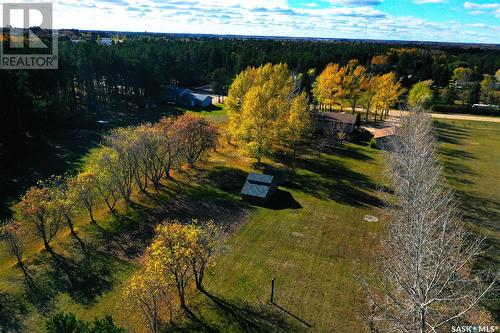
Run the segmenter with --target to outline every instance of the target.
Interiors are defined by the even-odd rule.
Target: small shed
[[[396,133],[395,128],[393,127],[388,127],[386,128],[376,129],[374,135],[374,139],[376,140],[376,144],[377,148],[382,149],[388,149],[390,148],[390,144],[394,137]]]
[[[249,202],[253,202],[262,204],[268,202],[273,193],[277,190],[278,186],[275,177],[271,175],[259,174],[252,173],[248,175],[247,179],[241,191],[241,195],[243,199]]]

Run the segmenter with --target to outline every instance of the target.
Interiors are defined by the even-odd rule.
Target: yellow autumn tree
[[[420,107],[427,107],[431,102],[433,97],[433,93],[431,87],[434,81],[430,80],[419,82],[413,85],[409,92],[408,97],[408,106],[415,108]]]
[[[344,71],[344,76],[342,80],[342,96],[349,100],[352,110],[353,115],[356,109],[357,104],[362,94],[363,88],[365,87],[366,75],[367,69],[363,66],[359,65],[358,60],[351,60],[345,68]]]
[[[218,245],[219,235],[219,230],[212,221],[201,224],[195,220],[188,224],[182,224],[177,221],[171,221],[161,225],[156,228],[156,236],[154,240],[147,250],[146,270],[160,275],[168,281],[172,281],[176,291],[180,307],[190,316],[194,316],[187,305],[187,295],[192,288],[196,286],[203,291],[202,284],[205,270],[211,262]]]
[[[390,72],[379,77],[377,99],[378,105],[381,109],[381,121],[384,116],[388,116],[390,107],[394,104],[405,91],[400,82],[398,81],[394,72]]]
[[[305,91],[297,96],[293,101],[291,105],[290,112],[288,118],[288,123],[286,135],[286,139],[288,143],[292,148],[293,152],[293,157],[296,157],[297,148],[300,143],[308,137],[311,132],[312,125],[312,121],[310,115],[303,111],[308,109],[308,99]]]
[[[335,64],[329,63],[323,71],[317,78],[313,86],[312,92],[315,98],[319,103],[330,107],[331,108],[334,104],[339,103],[341,104],[343,94],[342,87],[342,81],[345,74],[345,67],[341,67],[339,64]]]
[[[377,101],[378,87],[380,80],[380,76],[372,76],[366,77],[362,84],[362,94],[361,98],[362,104],[366,110],[366,118],[365,120],[368,124],[369,118],[369,114],[374,106],[376,109]]]
[[[286,64],[271,65],[267,64],[257,68],[249,68],[238,75],[230,88],[226,104],[230,120],[229,129],[232,137],[236,139],[240,148],[260,162],[263,156],[286,142],[286,135],[290,130],[290,115],[293,106],[304,105],[301,101],[303,97],[296,93],[296,84]],[[293,112],[301,112],[301,117],[292,118],[302,120],[308,116],[307,104],[304,108]]]
[[[60,227],[60,220],[59,215],[53,204],[53,198],[49,188],[43,186],[39,181],[39,185],[31,187],[16,205],[16,209],[20,222],[24,225],[26,225],[29,231],[34,233],[43,241],[44,249],[54,257],[57,257],[50,243],[55,237]]]
[[[126,285],[123,292],[122,298],[123,302],[119,306],[121,311],[127,310],[129,314],[129,320],[140,327],[145,327],[149,332],[154,333],[164,332],[167,324],[172,324],[174,319],[179,311],[179,305],[177,301],[175,284],[170,275],[165,275],[159,267],[150,262],[145,264],[145,267],[133,275]]]

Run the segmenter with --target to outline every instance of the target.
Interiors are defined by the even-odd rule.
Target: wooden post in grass
[[[272,277],[271,282],[271,297],[270,299],[272,304],[274,304],[274,293],[275,279],[276,278]]]

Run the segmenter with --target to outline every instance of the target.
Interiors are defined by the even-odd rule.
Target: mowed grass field
[[[486,254],[484,262],[479,263],[484,267],[490,267],[495,272],[500,266],[500,128],[500,123],[496,123],[450,120],[438,120],[436,125],[441,143],[440,154],[446,171],[447,179],[454,191],[462,213],[464,222],[473,230],[480,234],[488,237],[487,245],[491,248]]]
[[[209,277],[209,289],[231,299],[236,303],[263,304],[269,303],[271,276],[276,277],[275,302],[283,308],[282,312],[301,329],[309,329],[315,332],[360,332],[367,329],[360,321],[365,309],[363,294],[359,288],[358,279],[363,277],[376,251],[376,238],[380,229],[380,225],[364,222],[363,215],[372,214],[383,220],[383,216],[377,206],[378,194],[373,187],[383,182],[381,176],[383,153],[355,144],[351,144],[343,150],[337,148],[332,155],[325,155],[320,159],[312,159],[298,166],[297,172],[300,185],[287,188],[302,207],[296,210],[273,210],[258,208],[248,219],[245,225],[231,238],[229,251],[218,260],[218,264]],[[471,229],[489,238],[488,243],[491,247],[481,265],[494,271],[499,267],[500,182],[500,151],[498,144],[500,137],[500,124],[447,120],[435,122],[441,145],[439,152],[449,183],[456,193],[456,197],[466,223]],[[242,325],[228,322],[224,328],[233,331],[239,331]]]
[[[203,322],[203,326],[179,323],[179,331],[212,330],[222,332],[368,332],[363,316],[369,311],[359,281],[367,276],[377,250],[377,242],[384,220],[380,190],[384,182],[383,173],[384,151],[371,149],[364,143],[351,143],[321,155],[307,154],[294,162],[265,159],[265,163],[288,170],[286,180],[280,188],[279,199],[267,207],[252,206],[240,201],[238,193],[246,174],[251,171],[254,160],[242,156],[234,146],[226,144],[210,156],[210,160],[197,171],[177,175],[177,182],[166,184],[173,191],[161,197],[169,211],[162,212],[161,217],[185,217],[212,218],[226,225],[229,233],[224,251],[217,256],[215,266],[208,271],[205,282],[209,295],[194,294],[190,306]],[[490,252],[486,265],[498,265],[498,225],[500,210],[499,186],[500,152],[496,145],[500,137],[500,124],[457,121],[437,121],[436,125],[442,143],[440,152],[450,184],[456,191],[464,212],[464,221],[478,232],[488,235],[497,247]],[[121,308],[121,291],[130,275],[138,266],[137,256],[114,255],[117,250],[113,247],[113,253],[98,258],[108,275],[101,291],[84,300],[68,290],[56,293],[46,313],[43,305],[28,307],[25,323],[27,332],[43,332],[44,315],[63,310],[70,311],[87,320],[110,314],[126,330],[141,332],[140,326],[131,322],[132,315]],[[2,289],[18,293],[22,292],[22,276],[12,266],[15,261],[0,247],[0,285]],[[125,246],[139,238],[144,219],[141,212],[132,212],[132,223],[113,242]],[[225,116],[222,111],[204,113],[224,126]],[[157,203],[147,198],[134,197],[146,209],[154,209]],[[82,225],[79,230],[87,241],[94,242],[95,233]],[[272,277],[275,277],[275,305],[269,302]],[[377,216],[381,222],[366,222],[365,215]],[[112,223],[103,215],[100,220],[105,227],[111,228]],[[38,270],[34,259],[32,255],[29,262]]]
[[[290,202],[279,208],[268,208],[256,207],[239,230],[230,238],[226,252],[218,258],[216,267],[207,275],[207,290],[240,310],[249,310],[248,318],[245,311],[234,313],[220,304],[214,303],[216,311],[202,311],[212,325],[225,332],[241,332],[250,328],[258,331],[279,332],[310,330],[316,332],[363,332],[362,316],[366,311],[364,297],[359,283],[366,274],[374,253],[380,224],[364,221],[364,215],[374,215],[382,219],[377,191],[381,173],[380,152],[355,144],[350,144],[331,154],[324,154],[320,157],[312,156],[298,161],[290,178],[281,188]],[[275,305],[270,305],[271,277],[275,277]]]

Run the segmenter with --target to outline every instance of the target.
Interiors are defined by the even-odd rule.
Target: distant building
[[[485,104],[474,104],[472,107],[473,110],[484,111],[498,111],[500,110],[500,106],[499,105]]]
[[[351,134],[353,132],[356,125],[357,119],[356,115],[351,114],[343,112],[313,112],[313,120],[314,128],[317,133],[323,133],[330,132],[330,134],[338,133],[339,132],[343,132],[347,134]]]
[[[259,203],[262,204],[268,202],[273,193],[277,190],[278,187],[277,182],[275,177],[271,175],[259,174],[252,173],[248,175],[247,179],[241,191],[241,195],[243,199],[249,202]]]
[[[472,87],[478,83],[474,81],[469,81],[457,80],[455,81],[451,81],[453,82],[449,85],[452,87],[453,87],[458,90],[461,90],[468,87]]]
[[[206,94],[195,93],[188,89],[175,86],[168,86],[165,92],[165,99],[167,102],[174,103],[186,107],[196,107],[203,108],[210,107],[213,102],[211,96]]]
[[[212,105],[212,97],[208,95],[202,94],[194,93],[189,90],[183,93],[180,97],[180,103],[182,106],[189,107],[199,107],[203,108],[208,107]]]
[[[99,40],[99,44],[105,46],[111,46],[113,42],[111,38],[102,38]]]
[[[388,127],[386,128],[376,129],[374,135],[374,139],[376,140],[376,144],[377,148],[382,149],[389,149],[391,141],[393,140],[396,133],[395,128],[393,127]]]

